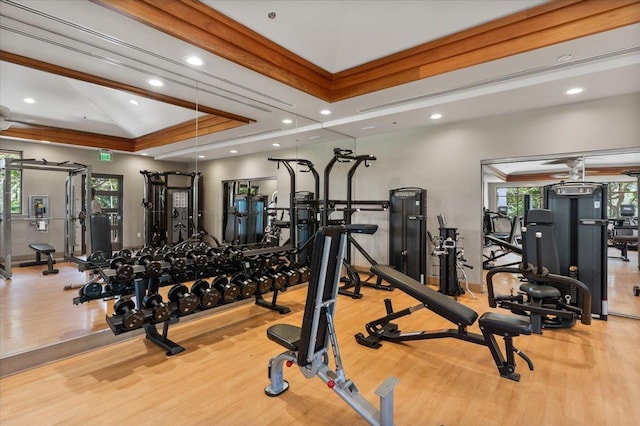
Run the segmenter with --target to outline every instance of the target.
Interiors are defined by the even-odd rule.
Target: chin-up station
[[[269,370],[270,385],[265,388],[265,393],[269,396],[277,396],[289,389],[289,384],[283,378],[283,364],[290,366],[296,363],[306,378],[318,377],[371,425],[393,425],[393,390],[398,380],[392,377],[387,378],[375,392],[380,398],[380,412],[361,396],[354,382],[347,378],[343,368],[333,321],[340,278],[340,273],[347,240],[347,230],[345,226],[330,226],[321,228],[315,235],[311,269],[313,274],[309,283],[303,319],[301,327],[287,324],[280,324],[269,327],[267,334],[268,338],[286,348],[286,351],[271,359],[269,363]],[[331,350],[335,363],[335,371],[329,367],[329,354]]]

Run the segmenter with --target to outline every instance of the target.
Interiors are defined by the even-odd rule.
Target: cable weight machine
[[[145,181],[144,196],[142,203],[145,211],[144,217],[145,229],[145,245],[156,247],[175,244],[185,241],[198,230],[198,221],[200,213],[198,209],[198,204],[200,196],[200,189],[201,172],[182,172],[178,171],[154,172],[145,170],[140,172],[143,176]]]

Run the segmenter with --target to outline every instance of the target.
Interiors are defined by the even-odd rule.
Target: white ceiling
[[[200,154],[208,159],[228,157],[230,148],[239,151],[237,155],[274,150],[270,143],[279,142],[284,149],[299,143],[312,143],[384,133],[419,126],[434,125],[487,116],[582,101],[640,91],[640,24],[626,27],[510,57],[331,104],[249,70],[88,1],[62,0],[1,1],[0,6],[0,49],[146,89],[146,80],[154,75],[167,81],[162,93],[257,120],[249,125],[149,150],[148,154],[160,159],[191,162]],[[205,3],[332,73],[537,5],[541,1],[209,1]],[[10,119],[124,137],[134,137],[194,118],[196,112],[140,98],[137,108],[129,103],[129,94],[0,62],[0,104],[10,109]],[[205,66],[198,70],[184,64],[183,57],[196,53],[205,59]],[[586,90],[575,97],[564,96],[563,91],[578,84]],[[427,119],[433,111],[445,114],[438,122]],[[558,56],[572,54],[572,61],[559,64]],[[22,101],[27,95],[37,100],[29,106]],[[333,112],[326,118],[318,112],[327,107]],[[293,118],[293,125],[282,124],[283,118]],[[268,12],[276,12],[275,20],[267,18]]]

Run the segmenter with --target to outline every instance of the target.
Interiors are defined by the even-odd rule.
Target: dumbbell
[[[196,250],[189,250],[186,254],[186,258],[189,259],[193,260],[195,268],[200,268],[206,266],[207,262],[208,262],[207,256]]]
[[[273,280],[270,276],[263,275],[256,271],[251,275],[251,279],[257,283],[257,294],[263,294],[271,290],[273,284]]]
[[[181,315],[187,315],[193,313],[198,306],[199,300],[197,296],[189,292],[187,286],[183,284],[176,284],[169,290],[168,295],[169,300],[177,304],[178,312]]]
[[[307,266],[303,266],[298,268],[298,271],[300,275],[300,282],[303,283],[308,282],[311,278],[311,269]]]
[[[227,259],[232,262],[238,262],[242,260],[243,256],[243,255],[242,251],[238,250],[235,248],[231,246],[227,246],[223,251]]]
[[[164,254],[164,260],[171,264],[171,266],[174,271],[180,271],[185,269],[186,265],[185,259],[181,257],[177,257],[175,253],[173,252],[169,252]]]
[[[143,299],[143,305],[145,309],[151,309],[153,313],[152,314],[152,318],[154,322],[163,322],[169,319],[171,311],[167,304],[162,301],[162,296],[157,293],[146,295]]]
[[[216,289],[221,293],[222,299],[224,303],[229,303],[234,301],[240,294],[240,290],[238,286],[234,283],[229,283],[227,276],[219,276],[214,279],[212,283],[212,287]]]
[[[201,279],[194,282],[191,288],[191,292],[197,296],[200,300],[200,304],[202,308],[207,309],[215,307],[221,297],[220,292],[215,288],[211,288],[209,284],[206,280]]]
[[[125,299],[120,299],[116,302],[114,306],[114,310],[116,315],[122,315],[122,324],[125,329],[130,330],[136,329],[142,326],[145,321],[145,316],[143,312],[135,308],[135,304],[132,299],[127,298]]]
[[[154,249],[152,246],[146,245],[145,244],[136,254],[136,256],[151,255],[155,254],[154,253]]]
[[[144,254],[138,258],[137,263],[140,265],[145,266],[145,270],[147,275],[159,275],[162,270],[162,266],[160,262],[154,260],[152,254]]]
[[[82,286],[79,291],[79,295],[91,299],[95,299],[99,298],[102,293],[103,289],[101,284],[96,282],[91,282],[93,283],[88,283]]]
[[[248,298],[254,295],[257,289],[257,283],[253,280],[247,277],[242,273],[238,273],[231,277],[231,282],[237,285],[240,290],[240,294],[241,298]]]
[[[116,254],[116,256],[124,258],[126,260],[128,260],[132,258],[133,254],[131,250],[127,248],[126,248],[119,250]]]
[[[287,286],[292,286],[298,284],[300,279],[300,275],[297,270],[286,265],[281,265],[275,269],[279,272],[285,275],[287,279]]]
[[[283,274],[278,272],[272,268],[268,268],[264,275],[272,279],[272,288],[276,290],[280,290],[286,287],[287,281],[287,277]]]
[[[209,248],[205,252],[209,262],[210,262],[214,265],[219,265],[223,264],[226,260],[226,258],[222,252],[219,248]]]
[[[128,264],[124,258],[120,257],[115,257],[117,258],[112,259],[110,263],[110,267],[116,270],[116,277],[121,280],[130,280],[134,274],[134,270],[132,266]]]

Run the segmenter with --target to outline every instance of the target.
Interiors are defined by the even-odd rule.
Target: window
[[[542,192],[541,187],[498,187],[496,190],[496,198],[497,210],[505,214],[510,217],[519,217],[524,215],[524,203],[525,195],[530,195],[530,208],[542,208]],[[506,207],[506,214],[504,211]]]
[[[638,189],[637,182],[608,182],[608,206],[607,213],[609,218],[620,217],[620,206],[626,204],[632,204],[635,208],[635,216],[638,216]]]
[[[12,214],[22,214],[22,169],[11,169],[10,189],[11,209]],[[0,159],[8,158],[17,159],[22,159],[22,151],[2,150],[0,148]],[[4,179],[4,169],[0,178]]]

